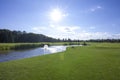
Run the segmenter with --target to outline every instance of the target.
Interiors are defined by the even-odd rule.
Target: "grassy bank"
[[[90,46],[76,47],[72,48],[68,47],[67,51],[55,54],[50,54],[26,59],[13,61],[0,63],[0,80],[40,80],[120,80],[120,44],[114,43],[115,44],[107,43],[103,43],[99,44],[95,43],[90,43]]]
[[[0,43],[0,50],[20,50],[34,48],[39,47],[43,47],[45,45],[42,43]]]
[[[40,43],[0,43],[0,51],[9,50],[20,50],[34,48],[38,47],[42,47],[45,45],[43,44],[54,45],[78,45],[81,43],[75,42],[52,42],[54,43],[50,42],[42,42]]]

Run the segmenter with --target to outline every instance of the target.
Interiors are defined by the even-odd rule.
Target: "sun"
[[[53,9],[50,14],[50,17],[52,21],[57,22],[61,21],[63,17],[63,13],[58,9]]]

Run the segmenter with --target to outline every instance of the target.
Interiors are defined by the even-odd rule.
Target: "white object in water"
[[[47,50],[48,49],[48,45],[44,45],[44,49]]]

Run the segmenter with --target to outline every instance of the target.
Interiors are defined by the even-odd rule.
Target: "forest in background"
[[[0,43],[27,43],[42,42],[84,42],[82,41],[89,42],[112,42],[110,43],[116,42],[120,42],[120,39],[97,39],[83,40],[82,39],[78,40],[72,40],[68,38],[69,39],[57,39],[50,37],[47,36],[42,34],[30,33],[25,32],[27,31],[14,31],[16,30],[12,31],[7,29],[0,29]]]
[[[25,31],[13,31],[6,29],[0,29],[0,43],[16,43],[25,42],[23,43],[32,42],[54,42],[58,41],[60,40],[56,39],[40,34],[30,33],[28,33]]]

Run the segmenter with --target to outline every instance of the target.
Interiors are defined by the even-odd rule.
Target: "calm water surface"
[[[66,50],[66,46],[51,46],[46,49],[42,48],[38,48],[27,50],[22,51],[24,50],[21,51],[12,51],[4,52],[0,52],[0,62],[3,62],[13,60],[25,58],[29,58],[30,57],[42,55],[46,54],[50,54],[58,52],[61,52]]]

